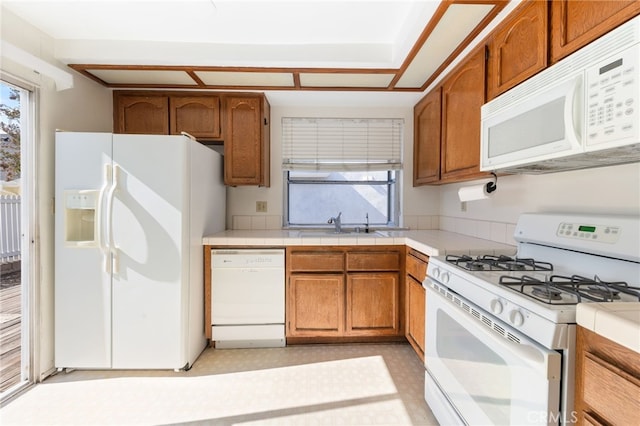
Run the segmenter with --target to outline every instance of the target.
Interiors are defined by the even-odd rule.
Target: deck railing
[[[21,248],[21,197],[10,195],[0,195],[0,263],[7,263],[20,260]]]

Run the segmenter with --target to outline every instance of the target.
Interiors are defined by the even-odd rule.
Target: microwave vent
[[[574,75],[590,64],[597,63],[635,44],[640,42],[640,19],[634,19],[613,30],[538,74],[533,78],[513,88],[482,106],[484,114],[491,114],[503,108],[517,103],[523,98],[535,93],[551,84]]]
[[[556,172],[569,171],[590,168],[633,163],[640,162],[640,143],[631,145],[613,148],[600,151],[584,153],[572,156],[552,159],[524,165],[511,167],[500,170],[501,172],[515,174],[542,174]]]

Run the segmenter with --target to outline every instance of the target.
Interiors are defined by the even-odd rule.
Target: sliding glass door
[[[33,332],[30,326],[33,302],[32,259],[35,258],[32,247],[35,212],[34,158],[32,122],[33,100],[31,91],[24,87],[5,81],[4,76],[0,83],[0,245],[0,397],[3,401],[17,390],[31,382],[32,377],[31,368]]]

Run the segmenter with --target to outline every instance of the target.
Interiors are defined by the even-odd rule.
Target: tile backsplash
[[[439,229],[458,233],[475,237],[512,245],[517,245],[513,237],[515,230],[516,224],[512,223],[485,221],[487,220],[477,220],[444,216],[440,216],[440,225]]]
[[[430,215],[423,216],[417,215],[408,215],[404,217],[403,227],[413,230],[419,230],[438,229],[457,233],[507,244],[516,245],[513,235],[515,230],[515,224],[511,223],[487,221],[446,216]],[[232,217],[232,229],[237,230],[278,230],[282,228],[282,216],[278,215],[236,215]]]

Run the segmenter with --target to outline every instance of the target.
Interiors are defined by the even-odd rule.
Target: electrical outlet
[[[464,201],[460,203],[460,211],[465,212],[467,211],[467,203],[468,202]]]
[[[257,201],[256,204],[256,212],[262,212],[266,213],[267,211],[267,202],[265,201]]]

